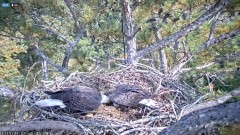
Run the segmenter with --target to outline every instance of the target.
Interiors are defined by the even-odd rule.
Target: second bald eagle
[[[120,84],[122,85],[117,86],[115,91],[111,94],[109,96],[110,101],[111,101],[116,105],[114,106],[118,105],[128,107],[135,107],[139,105],[140,104],[153,108],[157,108],[158,107],[157,102],[151,99],[151,94],[143,90],[138,86],[134,85]]]

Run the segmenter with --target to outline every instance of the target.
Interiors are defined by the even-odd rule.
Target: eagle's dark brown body
[[[100,93],[98,91],[86,86],[77,86],[79,87],[65,89],[65,90],[54,92],[49,91],[45,91],[46,94],[50,95],[51,99],[58,99],[63,101],[63,102],[66,106],[68,108],[71,110],[77,111],[86,112],[92,111],[97,109],[100,107],[102,98]]]
[[[117,86],[116,90],[111,94],[109,95],[109,99],[114,103],[118,105],[124,106],[127,107],[136,107],[142,99],[145,99],[150,97],[150,94],[143,90],[139,87],[134,85],[120,84],[122,85]]]

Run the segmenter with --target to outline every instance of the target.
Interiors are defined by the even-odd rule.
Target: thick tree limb
[[[186,72],[192,70],[200,70],[211,66],[217,63],[215,62],[210,62],[210,63],[202,65],[202,66],[195,67],[189,68],[185,68],[180,71],[182,72]]]
[[[59,37],[69,44],[71,44],[71,41],[67,39],[68,38],[57,31],[55,31],[50,28],[46,26],[41,25],[41,27],[42,27],[53,34]]]
[[[39,131],[49,129],[61,129],[69,131],[73,131],[79,133],[80,133],[80,130],[77,125],[73,124],[73,123],[58,121],[53,121],[47,120],[45,121],[30,121],[18,123],[13,125],[9,125],[2,127],[0,127],[0,131],[32,131],[34,130]]]
[[[184,116],[194,111],[195,111],[207,108],[216,106],[221,104],[234,97],[239,96],[240,96],[240,88],[238,88],[228,93],[223,96],[218,98],[218,99],[214,101],[210,101],[203,103],[195,105],[192,105],[182,110],[181,116],[179,117]]]
[[[37,48],[36,47],[35,51],[42,59],[55,68],[59,71],[65,74],[69,73],[68,72],[68,64],[69,60],[74,48],[79,42],[82,36],[84,31],[85,31],[85,27],[81,27],[77,17],[76,13],[73,8],[71,2],[68,0],[64,0],[64,1],[66,5],[69,9],[71,15],[75,23],[77,30],[76,36],[74,41],[69,40],[66,36],[63,35],[57,31],[54,30],[49,27],[42,25],[40,21],[33,17],[33,20],[38,24],[44,29],[48,31],[62,39],[63,39],[63,41],[67,42],[69,46],[65,53],[64,60],[63,58],[62,66],[59,65],[55,63],[44,54],[44,52]],[[35,15],[34,12],[33,14]]]
[[[64,0],[65,3],[69,9],[73,19],[74,19],[75,23],[76,26],[79,31],[80,28],[80,24],[77,18],[77,17],[76,13],[71,6],[71,4],[69,0]]]
[[[74,48],[79,42],[82,36],[84,31],[85,31],[85,27],[80,27],[79,20],[78,22],[77,16],[74,10],[71,6],[71,4],[69,0],[64,0],[65,3],[69,9],[73,19],[75,22],[77,29],[78,32],[76,34],[75,40],[73,41],[70,40],[65,36],[60,33],[59,32],[52,29],[46,26],[42,25],[40,21],[36,19],[33,18],[34,20],[37,24],[41,24],[40,26],[44,29],[48,31],[62,39],[66,42],[67,42],[69,46],[65,53],[64,60],[63,58],[62,66],[56,64],[44,54],[44,52],[37,48],[35,50],[36,53],[44,60],[49,64],[54,67],[59,71],[65,74],[66,73],[68,73],[68,63],[71,55]]]
[[[49,64],[57,69],[58,71],[63,72],[63,71],[62,67],[56,64],[49,59],[41,50],[36,47],[34,49],[37,55],[38,55],[45,61]]]
[[[172,42],[173,42],[186,35],[192,31],[196,29],[206,21],[210,19],[215,15],[218,13],[223,11],[226,6],[227,5],[233,0],[221,0],[218,2],[207,11],[200,17],[195,21],[191,23],[179,31],[164,39],[155,43],[149,47],[146,48],[142,50],[137,52],[137,54],[132,58],[137,59],[139,59],[146,55],[159,49],[164,47]]]
[[[210,28],[210,32],[208,40],[214,39],[213,38],[214,33],[217,20],[220,14],[220,11],[214,18],[212,21],[211,27]]]
[[[74,41],[73,42],[67,39],[67,38],[56,31],[53,30],[49,28],[47,28],[43,27],[47,30],[58,36],[68,43],[69,45],[69,47],[66,52],[65,55],[64,59],[62,63],[62,67],[52,62],[44,53],[45,52],[43,52],[37,48],[36,53],[44,60],[49,64],[56,68],[58,71],[63,72],[67,72],[68,63],[71,55],[74,48],[79,42],[83,34],[84,30],[84,28],[79,29],[78,34],[77,32],[76,37]]]
[[[59,32],[52,29],[48,26],[44,25],[40,20],[41,19],[36,19],[38,18],[34,17],[38,15],[34,12],[31,12],[33,21],[36,23],[34,24],[40,27],[53,34],[57,36],[62,39],[63,39],[63,41],[67,42],[69,45],[71,42],[71,41],[67,39],[68,38]]]
[[[201,44],[198,50],[200,50],[194,53],[189,56],[189,55],[184,57],[184,59],[190,58],[195,54],[203,52],[205,50],[212,45],[216,44],[226,39],[229,39],[236,36],[240,34],[240,29],[238,29],[229,33],[223,34],[215,38],[210,39],[202,44],[202,46]],[[216,63],[215,62],[209,63],[211,65],[204,65],[199,67],[193,68],[189,68],[181,69],[187,64],[190,59],[188,59],[188,61],[183,63],[180,64],[182,65],[176,65],[178,66],[174,67],[174,71],[171,73],[174,75],[178,73],[180,73],[188,71],[194,69],[202,69],[212,65]]]
[[[70,43],[69,46],[68,50],[65,52],[65,56],[63,62],[62,63],[62,67],[63,69],[67,69],[69,60],[74,49],[74,48],[79,42],[83,34],[84,30],[82,27],[81,30],[80,28],[73,43]]]
[[[218,38],[211,39],[202,44],[199,49],[200,51],[199,52],[205,51],[204,50],[212,45],[216,44],[226,39],[229,39],[236,36],[240,34],[240,29],[238,29],[229,33],[224,34],[217,37]]]
[[[174,75],[178,74],[177,73],[185,71],[185,72],[193,69],[202,69],[212,65],[216,63],[214,62],[213,62],[209,64],[198,67],[192,68],[182,69],[190,60],[193,55],[193,54],[189,56],[190,55],[188,55],[183,58],[188,60],[174,67],[174,69],[172,73]],[[214,18],[211,25],[210,32],[208,39],[208,41],[204,43],[210,42],[210,40],[216,40],[214,39],[213,38],[214,32],[216,24],[217,19],[220,14],[220,12],[218,12],[218,13]],[[221,41],[225,38],[222,38],[223,39],[218,41],[220,42]]]
[[[129,36],[125,34],[124,35],[126,39],[131,39],[135,37],[138,31],[139,32],[141,29],[139,26],[136,30],[135,28],[133,35]]]
[[[70,46],[71,46],[75,47],[79,42],[83,35],[83,33],[85,30],[86,29],[83,28],[79,29],[77,33],[74,41]]]
[[[233,36],[237,36],[232,33],[224,34],[220,36],[217,38],[213,39],[214,32],[217,20],[220,14],[220,12],[218,12],[216,16],[213,18],[210,30],[210,33],[207,41],[201,45],[201,49],[199,50],[204,50],[211,45],[212,45],[211,43],[217,44],[215,43],[221,42],[221,41],[229,38],[228,34]],[[188,60],[174,67],[172,73],[174,75],[178,74],[180,72],[184,72],[194,69],[202,69],[212,65],[216,63],[214,62],[210,63],[210,65],[206,65],[194,68],[188,68],[182,69],[190,60],[189,56],[185,56],[184,59],[188,59]],[[193,55],[192,53],[190,57],[194,56]],[[218,39],[219,37],[219,41]]]
[[[174,124],[168,128],[159,133],[159,135],[190,135],[198,133],[203,130],[206,129],[213,129],[218,127],[222,127],[236,124],[240,124],[240,101],[233,103],[227,103],[217,106],[210,108],[204,109],[190,114],[184,117],[179,121]]]

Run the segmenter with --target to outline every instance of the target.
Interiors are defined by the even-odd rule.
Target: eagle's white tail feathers
[[[101,94],[102,99],[101,102],[103,104],[109,103],[110,101],[109,97],[103,94]]]
[[[143,99],[138,103],[152,108],[158,108],[159,106],[158,107],[158,102],[154,100],[150,99]]]
[[[40,107],[47,107],[54,106],[58,106],[62,108],[65,108],[66,106],[63,102],[62,100],[54,99],[43,99],[45,100],[40,100],[35,102],[35,106],[36,105]]]

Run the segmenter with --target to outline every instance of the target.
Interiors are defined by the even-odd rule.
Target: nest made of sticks
[[[67,113],[56,108],[52,108],[50,110],[41,110],[40,108],[41,115],[39,115],[39,108],[36,115],[36,109],[30,109],[31,113],[35,113],[34,119],[51,119],[71,122],[80,124],[84,132],[95,134],[155,134],[167,126],[179,119],[179,114],[183,106],[192,103],[197,96],[195,90],[188,85],[166,77],[157,70],[147,66],[138,64],[137,66],[127,66],[121,67],[114,71],[94,72],[89,73],[77,72],[72,73],[68,78],[57,78],[53,81],[45,82],[45,87],[38,87],[37,89],[42,91],[46,90],[58,91],[69,87],[73,87],[79,85],[86,85],[97,89],[102,92],[107,93],[115,89],[116,85],[121,84],[133,84],[139,86],[145,90],[155,94],[154,100],[156,100],[159,104],[159,109],[152,109],[144,107],[135,108],[131,109],[127,112],[121,110],[110,105],[103,105],[90,116],[89,115],[85,116],[78,115],[70,112]],[[34,102],[34,98],[30,98],[30,102]],[[29,104],[25,105],[29,107]]]

